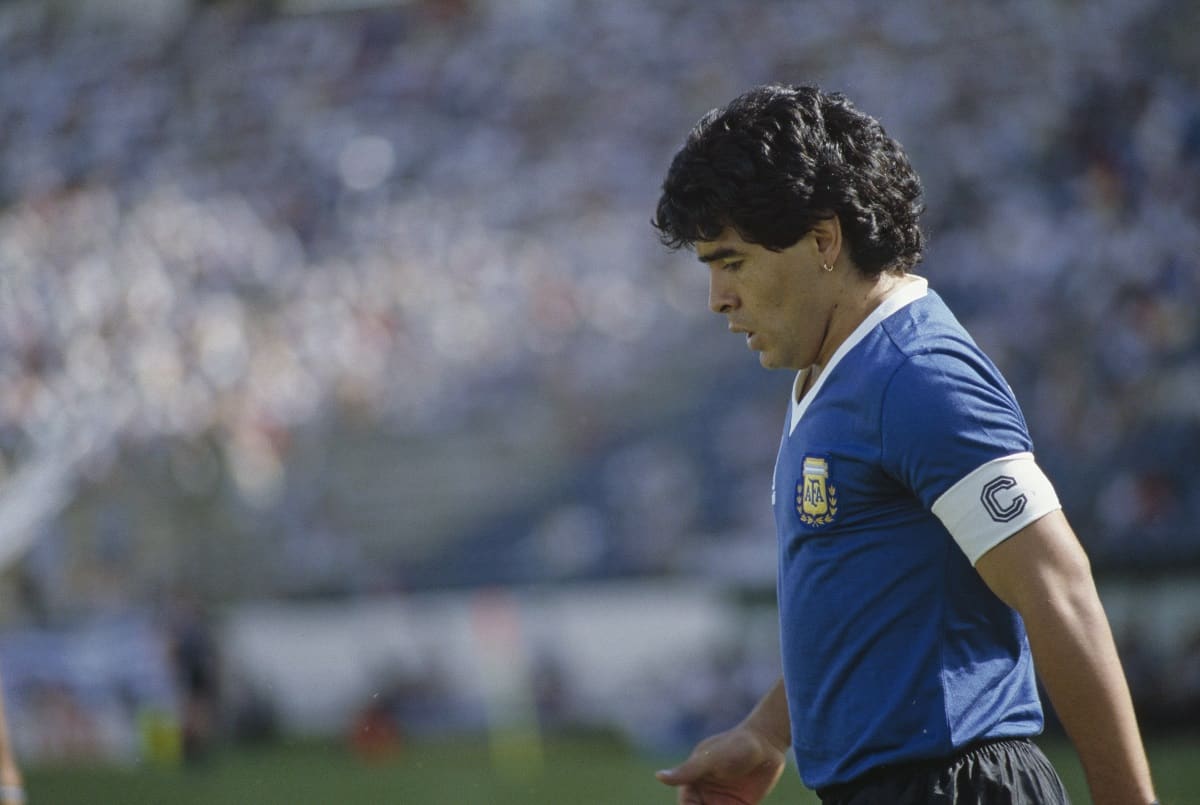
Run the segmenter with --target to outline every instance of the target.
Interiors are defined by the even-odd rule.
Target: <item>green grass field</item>
[[[366,762],[339,745],[305,743],[223,751],[202,768],[28,768],[27,787],[31,805],[111,804],[116,805],[278,805],[398,803],[417,805],[602,805],[674,802],[671,793],[652,777],[654,769],[670,764],[676,759],[635,755],[610,739],[582,738],[549,742],[541,756],[499,756],[483,741],[411,745],[386,761]],[[1151,740],[1150,752],[1163,803],[1178,805],[1200,804],[1200,734],[1189,738]],[[1088,803],[1079,768],[1066,743],[1049,738],[1041,744],[1058,766],[1076,803]],[[774,805],[816,803],[817,799],[802,786],[792,768],[768,801]]]

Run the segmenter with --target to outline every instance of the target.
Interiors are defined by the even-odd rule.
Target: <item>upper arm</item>
[[[885,397],[882,416],[884,440],[881,452],[884,468],[912,492],[935,514],[973,564],[985,553],[1060,505],[1052,485],[1035,461],[1030,440],[1017,403],[1003,380],[980,362],[972,363],[959,354],[931,353],[911,357],[895,374]]]
[[[949,352],[933,352],[911,356],[894,372],[885,393],[881,411],[881,459],[886,470],[917,495],[928,509],[957,482],[987,462],[1033,450],[1020,409],[1005,382],[984,364],[968,360],[968,356]]]
[[[1024,615],[1041,606],[1053,603],[1077,590],[1079,584],[1091,585],[1091,570],[1087,556],[1061,510],[1055,510],[1026,525],[1010,537],[994,546],[979,558],[975,567],[989,588],[1006,603]]]

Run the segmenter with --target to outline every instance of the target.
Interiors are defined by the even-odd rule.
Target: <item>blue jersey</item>
[[[889,296],[837,350],[811,389],[790,407],[776,465],[773,496],[779,548],[778,591],[784,673],[795,754],[803,781],[813,789],[846,782],[879,765],[945,755],[978,739],[1037,735],[1043,724],[1028,641],[1020,617],[988,589],[972,565],[985,551],[1059,505],[1052,487],[1034,463],[1026,425],[1008,384],[924,280],[914,280]]]

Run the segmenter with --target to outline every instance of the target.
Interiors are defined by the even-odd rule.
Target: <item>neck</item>
[[[817,359],[810,368],[809,385],[815,377],[849,335],[896,289],[917,279],[909,274],[898,275],[886,272],[872,278],[864,278],[857,274],[857,270],[851,270],[839,300],[833,309]]]

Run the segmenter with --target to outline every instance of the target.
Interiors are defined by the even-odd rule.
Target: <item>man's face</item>
[[[716,240],[696,242],[696,256],[710,267],[709,306],[713,312],[724,315],[732,332],[745,333],[748,346],[759,353],[760,363],[767,369],[787,368],[799,370],[828,359],[829,355],[821,355],[838,294],[836,273],[824,271],[815,236],[811,233],[780,253],[745,241],[733,229],[726,229]]]

